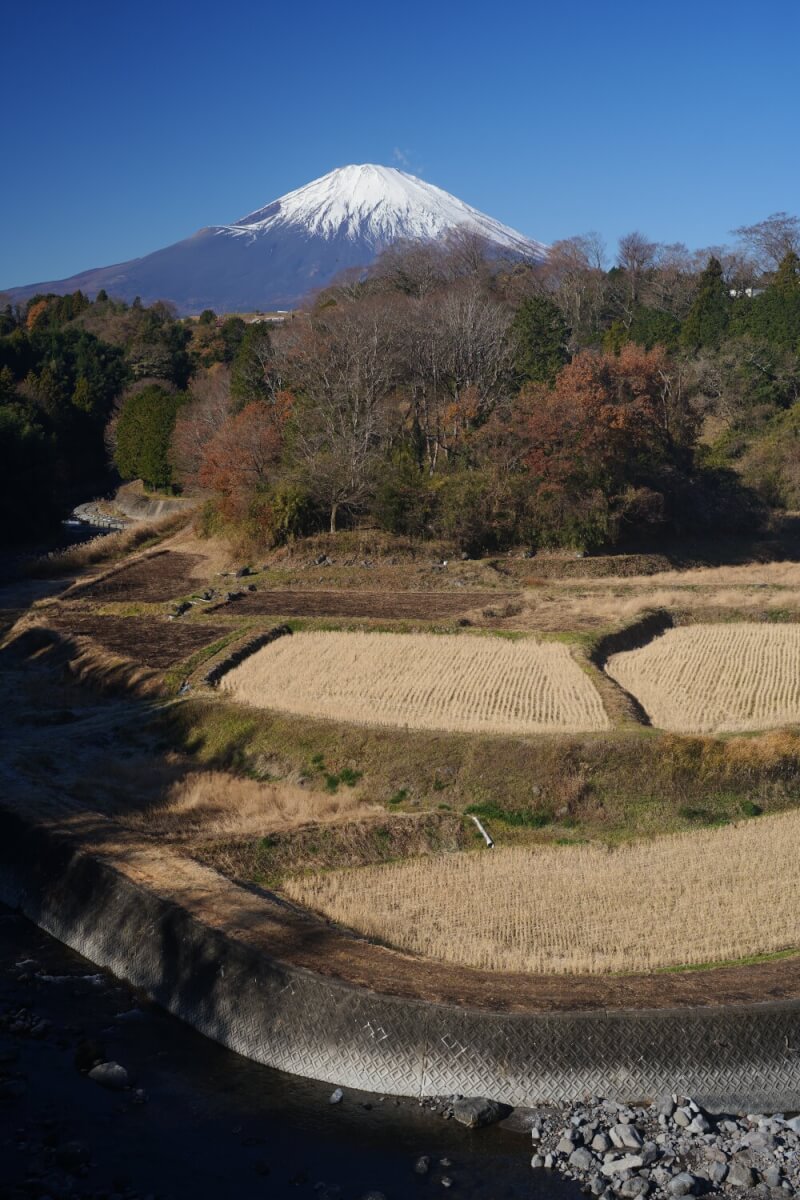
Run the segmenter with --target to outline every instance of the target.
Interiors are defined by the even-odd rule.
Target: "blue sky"
[[[638,228],[655,239],[704,246],[727,240],[730,229],[782,209],[800,212],[800,158],[798,154],[800,5],[794,0],[670,0],[574,0],[570,3],[409,0],[396,5],[348,2],[220,3],[130,0],[43,0],[5,8],[0,45],[4,106],[0,200],[0,286],[50,279],[147,253],[213,223],[230,221],[341,164],[364,161],[403,166],[525,233],[545,241],[597,229],[612,248],[619,234]]]

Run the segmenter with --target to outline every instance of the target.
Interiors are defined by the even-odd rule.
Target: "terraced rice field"
[[[644,647],[611,656],[605,671],[640,702],[654,726],[680,733],[718,733],[768,729],[800,721],[800,625],[735,623],[715,625],[692,625],[669,630]]]
[[[282,888],[294,900],[351,929],[409,951],[454,964],[508,972],[593,974],[646,972],[676,966],[728,961],[800,947],[800,883],[796,848],[800,830],[800,812],[794,811],[722,828],[675,835],[612,849],[600,846],[503,847],[311,875],[298,875],[285,881]]]
[[[550,731],[580,732],[609,729],[610,724],[597,691],[564,644],[463,635],[304,632],[278,640],[260,650],[223,678],[221,686],[244,703],[309,716],[361,724],[472,732],[527,733]]]

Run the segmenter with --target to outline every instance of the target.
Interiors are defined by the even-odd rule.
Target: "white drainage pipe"
[[[494,848],[495,843],[485,829],[478,817],[470,813],[471,818],[477,827],[484,839],[486,843],[487,848]]]

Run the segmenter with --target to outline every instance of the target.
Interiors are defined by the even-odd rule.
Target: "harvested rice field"
[[[352,632],[302,632],[270,643],[223,677],[221,686],[240,702],[301,715],[362,724],[468,732],[513,733],[602,731],[611,727],[598,692],[564,644],[543,642],[530,638],[514,640],[466,635],[404,634]]]
[[[775,953],[800,946],[800,879],[795,852],[800,831],[800,812],[794,811],[727,827],[675,835],[612,849],[599,846],[510,847],[478,852],[457,852],[436,857],[290,878],[282,886],[290,898],[359,933],[427,957],[464,966],[509,972],[597,974],[643,972],[686,965],[736,961],[751,955]]]
[[[769,729],[800,721],[800,626],[792,624],[754,624],[742,623],[710,625],[699,624],[671,629],[643,647],[610,656],[605,671],[640,703],[655,726],[677,733],[719,733]]]

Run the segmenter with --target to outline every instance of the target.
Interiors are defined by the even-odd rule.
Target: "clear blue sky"
[[[619,234],[636,228],[659,240],[702,246],[725,241],[731,228],[781,210],[800,212],[800,157],[798,153],[800,8],[796,0],[583,0],[539,2],[410,0],[395,4],[298,0],[178,3],[174,0],[42,0],[5,6],[0,29],[0,70],[4,99],[0,201],[0,286],[39,281],[145,254],[208,225],[234,219],[348,161],[402,165],[529,235],[547,241],[596,228],[612,247]]]

